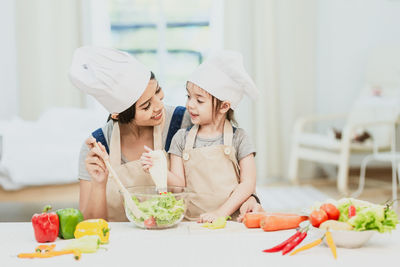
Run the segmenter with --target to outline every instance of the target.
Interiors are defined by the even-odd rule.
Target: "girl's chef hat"
[[[149,69],[129,54],[124,52],[109,48],[105,48],[90,46],[85,46],[77,49],[74,53],[69,75],[72,83],[78,88],[84,92],[94,97],[111,113],[120,113],[130,107],[140,98],[147,86],[150,79],[151,73]]]
[[[244,68],[242,55],[236,51],[223,50],[211,56],[196,69],[187,80],[195,84],[211,94],[221,101],[226,101],[230,102],[232,110],[236,108],[245,93],[252,98],[257,99],[258,91],[253,81]]]

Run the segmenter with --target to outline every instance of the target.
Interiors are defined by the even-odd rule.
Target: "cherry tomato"
[[[350,205],[348,209],[348,217],[350,218],[356,215],[356,209],[354,205]]]
[[[149,219],[144,220],[144,225],[149,228],[152,227],[156,226],[157,225],[154,217],[152,216],[148,218]]]
[[[321,210],[316,210],[312,211],[309,217],[309,219],[311,223],[314,227],[319,227],[320,224],[328,220],[328,216],[326,212],[325,211],[320,209]]]
[[[325,203],[327,204],[324,204],[319,208],[325,211],[327,213],[329,221],[330,220],[338,220],[340,216],[340,212],[336,207],[336,206],[330,203]]]

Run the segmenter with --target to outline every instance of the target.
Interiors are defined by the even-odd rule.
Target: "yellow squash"
[[[107,222],[103,219],[90,219],[81,222],[77,224],[74,234],[75,238],[79,238],[83,236],[94,235],[98,235],[102,244],[108,243],[109,239],[110,228],[109,227]]]

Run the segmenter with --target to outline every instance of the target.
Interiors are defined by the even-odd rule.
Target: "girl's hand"
[[[200,223],[204,223],[207,222],[211,223],[215,220],[220,217],[225,217],[228,215],[223,215],[223,214],[217,211],[212,212],[206,213],[201,214],[199,220],[196,222]]]
[[[144,146],[145,151],[142,155],[140,159],[140,161],[142,165],[143,170],[148,173],[149,172],[149,168],[153,166],[153,163],[151,155],[152,149],[146,146]]]
[[[108,170],[103,159],[108,159],[108,155],[104,146],[98,141],[99,150],[95,145],[96,139],[90,136],[85,142],[87,146],[88,146],[90,150],[86,157],[85,162],[86,168],[88,172],[92,179],[92,181],[101,184],[107,183],[108,174]]]
[[[262,207],[256,200],[253,196],[251,196],[241,205],[240,209],[240,213],[237,219],[238,222],[241,222],[243,219],[245,214],[249,212],[264,212],[264,210]]]

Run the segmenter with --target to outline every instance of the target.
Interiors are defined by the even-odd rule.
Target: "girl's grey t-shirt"
[[[87,180],[92,180],[86,168],[85,164],[85,160],[89,150],[88,146],[84,142],[81,148],[79,158],[79,162],[78,179]],[[162,135],[162,141],[165,145],[168,132],[172,117],[175,107],[171,106],[165,106],[165,126]],[[110,145],[110,141],[112,133],[113,127],[113,121],[111,120],[102,128],[107,144]],[[181,128],[186,128],[192,125],[189,114],[186,109],[182,122]],[[128,162],[121,153],[121,164]]]
[[[236,129],[233,135],[232,145],[236,151],[236,157],[238,162],[245,157],[251,154],[256,154],[256,151],[252,143],[251,139],[242,128],[236,128]],[[186,138],[189,132],[189,129],[180,129],[174,136],[172,140],[170,148],[168,153],[176,155],[181,157],[186,143]],[[215,145],[219,145],[223,144],[223,135],[211,139],[207,139],[196,136],[194,148],[198,148]]]

